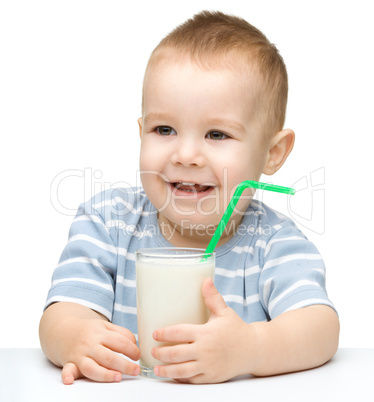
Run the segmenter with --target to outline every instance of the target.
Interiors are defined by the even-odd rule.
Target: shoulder
[[[123,188],[114,188],[105,190],[93,196],[86,204],[91,205],[96,209],[104,208],[108,206],[114,207],[113,206],[125,205],[129,209],[131,209],[131,206],[136,206],[141,204],[146,198],[144,191],[141,187],[125,187]]]
[[[317,248],[303,233],[290,218],[269,207],[263,203],[256,201],[252,207],[256,210],[261,211],[259,215],[259,224],[263,229],[260,238],[260,242],[262,247],[261,258],[261,265],[265,269],[272,267],[273,269],[279,266],[288,268],[292,265],[299,270],[304,266],[311,267],[324,271],[324,265],[323,260]]]
[[[78,214],[98,215],[104,222],[115,220],[132,220],[137,216],[147,215],[153,208],[142,187],[127,187],[125,188],[114,188],[103,191],[95,195],[89,200],[79,206]]]
[[[307,260],[308,264],[312,261],[321,260],[322,264],[322,259],[317,248],[296,225],[293,220],[273,209],[261,202],[255,200],[251,205],[254,211],[257,211],[257,229],[258,235],[256,245],[259,244],[262,249],[260,254],[261,265],[267,266],[266,263],[270,260],[287,259],[295,259],[299,265],[300,260]]]
[[[279,236],[288,235],[292,233],[299,236],[305,237],[298,227],[296,225],[292,219],[281,213],[271,208],[263,202],[257,200],[253,200],[250,205],[250,208],[255,218],[254,220],[254,226],[261,237],[265,241],[269,241],[275,236]]]

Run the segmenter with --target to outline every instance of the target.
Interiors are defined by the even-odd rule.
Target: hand
[[[223,298],[218,292],[211,279],[207,278],[203,284],[202,290],[206,305],[211,313],[208,323],[201,325],[183,324],[160,329],[154,332],[154,339],[161,342],[177,342],[179,345],[153,348],[152,355],[157,359],[168,364],[154,367],[155,374],[161,377],[166,377],[176,379],[181,382],[198,383],[213,383],[222,382],[241,374],[248,373],[247,368],[243,371],[244,350],[254,337],[251,326],[243,321],[234,311],[226,305]]]
[[[139,374],[140,370],[139,366],[129,361],[116,353],[115,352],[121,353],[133,360],[139,360],[140,354],[134,335],[128,330],[100,319],[82,319],[74,317],[69,320],[68,325],[70,326],[64,349],[64,360],[62,363],[63,367],[61,375],[64,384],[72,384],[74,380],[82,377],[86,377],[95,381],[104,382],[117,382],[122,380],[122,374],[135,376]]]

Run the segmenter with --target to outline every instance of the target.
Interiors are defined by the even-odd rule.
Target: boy
[[[62,380],[66,385],[83,376],[98,381],[121,381],[122,374],[139,375],[139,367],[116,353],[121,353],[138,361],[134,253],[138,248],[165,246],[206,247],[237,185],[244,180],[259,180],[262,173],[272,175],[282,166],[293,148],[294,131],[283,128],[287,98],[287,74],[282,58],[262,33],[242,19],[218,13],[202,12],[176,29],[161,42],[151,55],[144,78],[142,116],[139,120],[141,143],[140,166],[143,189],[117,189],[100,194],[81,206],[71,228],[70,237],[54,275],[40,327],[41,345],[48,358],[62,369]],[[318,251],[300,232],[290,220],[259,202],[251,201],[254,192],[248,190],[242,197],[216,249],[215,285],[207,278],[201,290],[212,316],[206,325],[181,325],[155,330],[155,340],[176,342],[175,346],[153,348],[153,356],[167,364],[155,367],[156,375],[193,383],[221,382],[242,374],[264,376],[312,368],[324,363],[336,353],[339,334],[339,321],[325,290],[324,265]]]

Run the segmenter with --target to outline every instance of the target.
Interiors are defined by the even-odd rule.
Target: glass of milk
[[[204,256],[205,249],[174,248],[149,248],[136,251],[137,314],[138,324],[138,342],[141,354],[140,363],[142,376],[150,378],[160,378],[154,375],[153,367],[164,363],[152,357],[151,353],[152,347],[171,345],[168,343],[155,341],[152,335],[155,330],[169,326],[186,323],[193,324],[203,324],[207,322],[209,317],[209,312],[205,304],[202,294],[202,285],[205,278],[210,277],[214,280],[215,258],[215,252]]]

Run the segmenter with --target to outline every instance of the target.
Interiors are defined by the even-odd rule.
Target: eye
[[[176,131],[172,128],[168,126],[159,126],[157,127],[156,127],[155,131],[159,134],[163,136],[168,136],[177,134],[176,133]]]
[[[207,138],[214,140],[223,140],[231,137],[221,132],[217,131],[212,131],[207,134]]]

